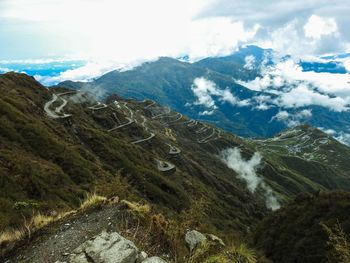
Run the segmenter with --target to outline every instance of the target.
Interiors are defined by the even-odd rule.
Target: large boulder
[[[111,233],[103,232],[101,234],[85,242],[75,249],[69,260],[70,263],[131,263],[135,263],[139,256],[139,252],[137,248],[134,243],[126,239],[117,233],[115,232]]]
[[[190,230],[192,231],[188,231],[185,236],[185,240],[189,248],[190,252],[191,252],[200,244],[204,241],[206,240],[206,236],[201,233],[195,230]]]

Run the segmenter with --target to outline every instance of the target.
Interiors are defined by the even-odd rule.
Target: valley
[[[145,203],[152,207],[151,215],[162,214],[182,235],[186,229],[197,229],[236,240],[249,236],[263,218],[279,207],[291,202],[301,193],[308,192],[312,194],[322,191],[339,190],[350,190],[349,167],[350,149],[321,131],[306,125],[298,126],[283,132],[270,139],[245,139],[216,127],[209,123],[192,119],[152,100],[125,99],[114,94],[103,100],[98,100],[84,90],[72,90],[62,87],[47,89],[28,76],[15,73],[8,73],[0,76],[0,87],[2,94],[0,101],[1,119],[0,180],[0,226],[4,229],[17,228],[32,216],[33,211],[46,215],[61,213],[77,209],[86,195],[93,193],[109,198],[117,197],[140,205]],[[238,151],[234,164],[224,163],[223,151]],[[250,189],[251,179],[244,177],[253,175],[255,187]],[[7,246],[6,242],[0,245],[6,251]],[[35,240],[41,244],[39,233]],[[177,258],[171,251],[170,259]],[[251,165],[251,170],[242,167]],[[84,216],[80,211],[75,216]],[[54,253],[56,259],[61,256]],[[28,170],[27,162],[31,164]],[[2,255],[11,255],[6,252]]]

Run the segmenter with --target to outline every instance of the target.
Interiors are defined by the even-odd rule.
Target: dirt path
[[[76,215],[63,222],[57,222],[43,229],[34,235],[31,239],[26,241],[20,246],[13,250],[9,256],[2,259],[0,257],[0,262],[13,263],[52,263],[58,260],[64,261],[74,249],[87,240],[105,230],[110,231],[118,231],[117,225],[122,221],[123,213],[120,205],[113,205],[111,206],[104,206],[103,209],[96,209],[88,213],[84,213],[83,215]]]

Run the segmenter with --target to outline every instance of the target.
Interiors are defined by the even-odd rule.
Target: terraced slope
[[[205,214],[204,224],[219,231],[245,232],[248,226],[253,225],[267,213],[262,196],[250,194],[245,185],[217,156],[221,149],[242,144],[242,140],[229,134],[223,136],[221,131],[211,126],[190,120],[182,115],[149,101],[128,101],[112,95],[106,102],[98,102],[87,93],[58,88],[49,90],[37,83],[33,78],[21,74],[9,73],[0,76],[0,122],[0,228],[15,227],[23,223],[23,218],[31,215],[34,210],[47,214],[76,207],[87,193],[94,192],[107,196],[117,195],[130,200],[146,200],[155,206],[161,212],[175,219],[180,211],[186,211],[197,205],[199,200],[203,200],[204,207],[198,209]]]
[[[209,232],[223,233],[227,236],[245,233],[269,212],[266,206],[266,189],[270,189],[281,205],[301,192],[338,189],[350,190],[348,173],[349,169],[350,151],[348,147],[341,144],[319,131],[305,126],[285,132],[273,139],[262,141],[244,140],[211,125],[191,119],[149,100],[139,101],[122,99],[116,95],[109,96],[106,101],[97,101],[90,94],[80,90],[74,91],[63,88],[46,89],[32,78],[21,74],[10,73],[0,76],[0,228],[14,227],[23,223],[23,218],[29,217],[35,210],[47,214],[76,207],[87,193],[96,192],[103,195],[146,201],[152,204],[156,210],[175,220],[179,219],[179,214],[189,214],[193,224],[200,225]],[[265,186],[260,185],[254,192],[249,190],[239,171],[227,167],[220,156],[224,149],[239,148],[243,159],[249,161],[257,151],[263,156],[260,165],[254,170]]]
[[[251,141],[257,151],[261,152],[265,158],[274,168],[279,170],[284,176],[279,177],[280,184],[285,186],[282,192],[286,195],[291,195],[301,191],[339,189],[350,190],[349,178],[350,174],[350,162],[349,147],[345,146],[326,134],[319,130],[306,125],[302,125],[285,131],[270,139]]]

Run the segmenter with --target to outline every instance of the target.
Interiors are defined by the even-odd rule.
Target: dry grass
[[[27,234],[26,230],[23,228],[21,229],[11,229],[4,231],[0,233],[0,247],[3,245],[17,241],[23,239]]]
[[[145,216],[150,214],[151,210],[151,206],[148,204],[143,204],[132,202],[126,200],[122,200],[121,203],[125,204],[128,208],[130,210],[137,215],[141,217],[145,217]]]
[[[90,193],[92,194],[88,194],[86,198],[81,204],[79,208],[79,210],[85,210],[89,208],[97,206],[106,202],[107,200],[107,198],[96,194],[97,193]]]
[[[46,215],[39,212],[33,215],[29,219],[24,217],[23,226],[17,229],[10,229],[0,232],[0,247],[23,239],[32,235],[36,231],[54,222],[67,217],[69,215],[73,214],[77,212],[75,209],[70,211],[62,212],[55,215]],[[105,197],[100,196],[95,193],[87,195],[86,199],[82,202],[78,210],[83,211],[89,208],[94,207],[103,203],[107,200]]]

